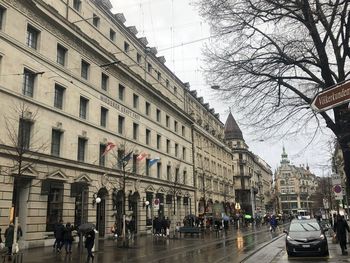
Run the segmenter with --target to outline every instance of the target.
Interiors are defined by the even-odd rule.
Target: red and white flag
[[[141,161],[148,155],[146,153],[142,153],[137,156],[137,161]]]
[[[112,143],[113,142],[108,142],[105,149],[104,154],[103,152],[102,156],[106,155],[109,151],[116,147],[116,144]]]

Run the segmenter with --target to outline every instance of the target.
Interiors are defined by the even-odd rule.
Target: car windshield
[[[295,222],[291,223],[289,231],[291,232],[306,231],[319,231],[320,229],[320,227],[318,223],[316,222]]]

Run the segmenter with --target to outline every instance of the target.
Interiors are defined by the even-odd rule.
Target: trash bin
[[[98,233],[99,233],[95,228],[94,230],[95,234],[95,238],[94,245],[92,249],[92,252],[94,252],[98,251],[99,247],[99,242]]]

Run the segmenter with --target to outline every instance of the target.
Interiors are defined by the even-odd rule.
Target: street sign
[[[334,86],[317,94],[314,98],[311,104],[311,107],[316,111],[320,112],[328,110],[340,105],[341,105],[350,101],[350,81],[349,81]]]
[[[342,181],[340,175],[336,174],[333,174],[332,177],[333,192],[335,197],[335,200],[342,200],[343,198],[342,185]]]

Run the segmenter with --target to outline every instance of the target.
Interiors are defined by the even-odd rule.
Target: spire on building
[[[242,131],[241,131],[230,110],[230,112],[227,118],[224,129],[225,136],[225,140],[230,140],[235,139],[244,140],[243,138]]]
[[[280,163],[283,164],[289,164],[290,162],[288,158],[288,155],[285,150],[285,148],[283,145],[283,151],[281,155],[282,159]]]

